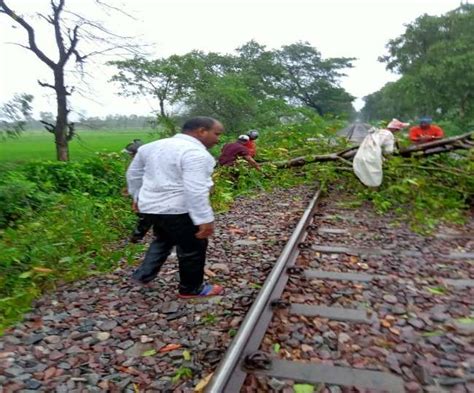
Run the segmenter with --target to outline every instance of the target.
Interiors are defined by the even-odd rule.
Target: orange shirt
[[[439,127],[435,125],[431,125],[427,128],[423,129],[421,127],[417,126],[411,128],[409,132],[409,139],[413,142],[418,143],[416,142],[420,142],[420,139],[427,137],[431,137],[431,139],[439,139],[444,137],[444,131]]]
[[[243,145],[248,149],[250,157],[255,157],[256,153],[256,145],[254,140],[249,140]]]

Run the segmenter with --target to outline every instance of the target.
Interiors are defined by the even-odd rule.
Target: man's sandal
[[[184,299],[202,298],[215,296],[219,295],[223,293],[224,289],[222,286],[215,284],[204,284],[202,288],[199,293],[195,294],[178,294],[178,297]]]

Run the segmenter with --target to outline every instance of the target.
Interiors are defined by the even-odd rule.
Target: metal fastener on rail
[[[244,365],[246,369],[251,370],[263,370],[261,369],[269,370],[271,369],[272,361],[268,354],[264,352],[260,351],[255,352],[250,354],[245,357],[244,361]]]
[[[304,271],[304,268],[300,266],[292,266],[287,268],[287,274],[296,275],[302,275]]]
[[[245,296],[245,295],[238,298],[238,301],[241,306],[246,307],[250,306],[253,302],[253,299],[249,296]]]
[[[290,307],[290,303],[286,300],[280,299],[275,299],[270,304],[272,309],[286,309]]]
[[[311,244],[304,242],[302,242],[298,244],[298,248],[301,249],[307,249],[311,248]]]

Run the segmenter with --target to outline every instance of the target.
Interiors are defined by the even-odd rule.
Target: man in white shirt
[[[154,279],[175,245],[176,247],[180,273],[179,298],[189,298],[218,295],[224,290],[220,285],[203,284],[205,259],[208,242],[207,238],[213,234],[214,226],[214,218],[209,199],[209,193],[213,183],[211,177],[216,162],[207,150],[218,143],[223,127],[219,121],[208,117],[197,117],[187,121],[183,126],[182,133],[141,146],[127,171],[128,190],[134,201],[134,208],[152,221],[155,238],[151,244],[140,267],[133,274],[132,279],[145,284]]]

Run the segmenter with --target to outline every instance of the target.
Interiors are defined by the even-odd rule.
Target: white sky
[[[377,61],[377,57],[386,53],[385,46],[387,42],[403,33],[406,25],[422,14],[439,15],[459,6],[460,0],[272,0],[135,0],[124,3],[117,0],[108,0],[109,4],[125,5],[125,10],[137,18],[136,22],[117,16],[107,21],[107,26],[115,32],[140,36],[140,42],[153,44],[152,54],[159,57],[186,53],[194,49],[228,53],[252,39],[272,49],[299,41],[307,41],[321,52],[324,57],[357,57],[353,67],[342,81],[342,86],[359,99],[354,103],[358,110],[362,105],[361,98],[381,88],[387,82],[398,78],[384,69],[385,65]],[[0,103],[5,102],[16,92],[28,92],[35,96],[34,111],[55,111],[53,96],[49,90],[38,87],[37,80],[51,81],[48,69],[30,52],[7,42],[26,42],[26,35],[20,27],[13,29],[13,23],[5,16],[0,15]],[[85,69],[92,75],[89,82],[93,90],[88,99],[75,95],[71,96],[74,111],[84,111],[90,116],[102,116],[110,113],[135,114],[147,114],[158,106],[151,100],[117,97],[118,86],[107,82],[112,74],[113,68],[96,63]],[[22,12],[30,13],[49,4],[49,0],[6,0],[10,7],[21,7]],[[54,54],[54,47],[44,43],[50,35],[42,29],[38,35],[39,42],[46,46],[46,52]],[[70,9],[77,6],[86,15],[87,9],[85,0],[67,0]]]

